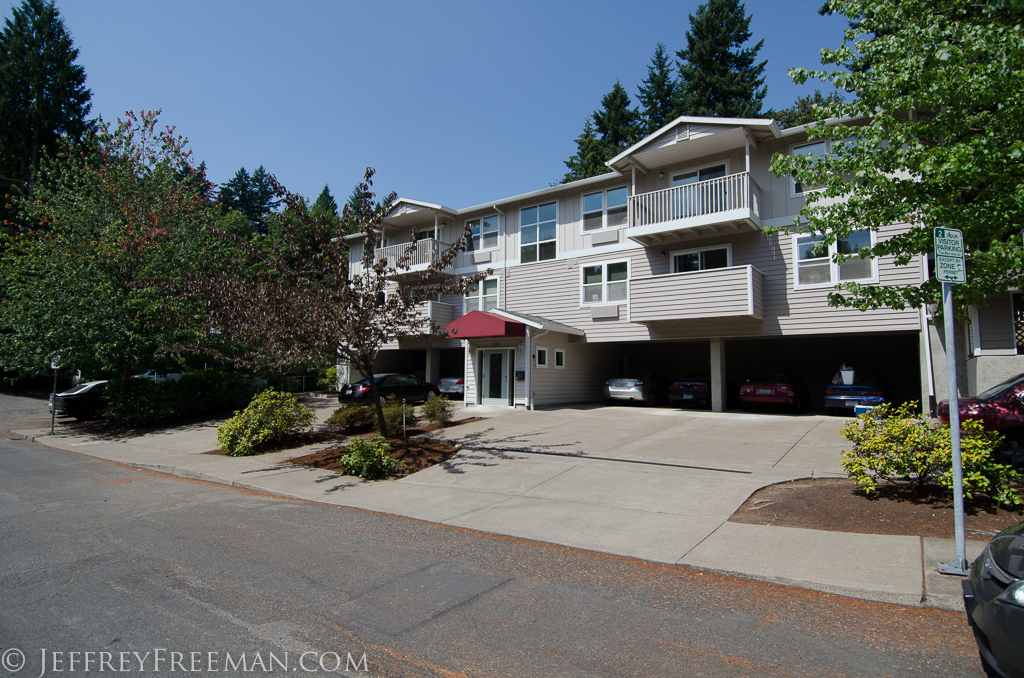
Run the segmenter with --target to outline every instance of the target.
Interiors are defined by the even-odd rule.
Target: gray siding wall
[[[1006,355],[1013,355],[1017,354],[1012,301],[1012,296],[1009,292],[989,298],[987,308],[978,310],[978,326],[976,330],[978,335],[979,345],[983,354],[988,353]]]
[[[752,266],[734,266],[729,268],[698,272],[680,273],[634,279],[630,285],[630,321],[639,323],[659,321],[703,319],[728,316],[755,316],[759,318],[762,307],[762,274]]]

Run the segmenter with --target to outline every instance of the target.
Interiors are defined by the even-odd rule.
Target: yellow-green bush
[[[881,405],[851,421],[840,431],[841,435],[854,444],[853,450],[842,452],[842,464],[848,475],[867,493],[875,491],[880,482],[907,483],[916,491],[927,485],[937,485],[951,491],[953,485],[951,436],[949,427],[933,424],[915,413],[916,403],[912,402],[895,407],[888,403]],[[1010,467],[997,463],[992,453],[1000,444],[1002,435],[984,429],[981,421],[974,420],[961,421],[961,449],[964,497],[971,500],[976,492],[986,495],[999,504],[1012,506],[1022,504],[1019,492],[1012,486],[1020,481],[1020,476]]]
[[[283,440],[289,434],[305,429],[310,429],[315,419],[315,415],[312,410],[298,402],[294,395],[268,389],[256,395],[247,407],[219,427],[217,431],[218,446],[230,456],[247,456],[253,454],[255,447],[261,444]]]
[[[356,475],[364,479],[371,480],[392,475],[404,466],[404,462],[396,462],[390,455],[390,445],[384,437],[378,436],[370,440],[356,440],[346,448],[348,452],[338,460],[346,475]]]
[[[456,404],[444,395],[437,395],[426,400],[421,409],[423,417],[432,422],[442,426],[446,426],[450,424],[455,414]]]
[[[380,433],[379,424],[376,407],[372,404],[351,404],[337,409],[325,423],[330,430],[341,431],[368,426]],[[384,415],[389,434],[393,434],[401,430],[403,418],[403,403],[393,395],[389,395],[382,405]],[[405,404],[405,422],[407,427],[414,427],[418,420],[412,404]]]

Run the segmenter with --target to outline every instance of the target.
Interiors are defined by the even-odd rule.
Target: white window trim
[[[553,369],[565,369],[565,349],[559,348],[555,348],[554,353],[555,359],[552,365]],[[561,365],[558,364],[558,356],[561,356]]]
[[[500,288],[501,284],[500,280],[500,276],[492,276],[477,282],[478,290],[482,290],[484,282],[492,280],[497,281],[497,288],[494,295],[485,295],[488,296],[496,296],[496,309],[501,297],[501,292]],[[462,315],[464,315],[468,312],[466,309],[466,303],[467,295],[463,294],[462,297]],[[478,293],[474,298],[481,299],[485,296]],[[486,309],[480,308],[479,310],[486,312]]]
[[[582,262],[579,264],[580,272],[580,307],[585,308],[601,306],[615,306],[627,304],[629,299],[632,268],[630,258],[620,258],[601,261],[596,261]],[[626,290],[626,299],[618,301],[607,301],[607,289],[608,281],[604,277],[608,264],[625,263],[627,267]],[[584,284],[584,269],[596,266],[602,266],[602,302],[590,303],[585,301]]]
[[[629,185],[623,184],[601,189],[581,193],[580,198],[580,234],[594,233],[610,229],[623,229],[629,227],[628,216],[625,223],[619,226],[610,227],[607,223],[607,213],[608,209],[607,200],[607,192],[619,189],[626,189],[627,201],[625,205],[628,215],[628,200],[630,196]],[[585,197],[596,194],[600,193],[602,197],[602,224],[600,228],[588,230],[584,229],[584,201]]]
[[[674,268],[674,259],[676,255],[690,254],[709,250],[726,249],[727,253],[727,267],[733,267],[732,243],[721,243],[723,244],[712,245],[686,249],[682,250],[676,250],[669,252],[670,274],[681,273],[670,269]],[[703,271],[684,272],[687,273],[698,273]],[[707,269],[710,270],[717,270],[715,269]]]
[[[794,143],[789,145],[788,150],[788,155],[793,156],[795,149],[824,142],[825,144],[825,155],[831,154],[831,138],[827,137]],[[791,198],[797,198],[824,190],[824,188],[817,188],[798,192],[796,189],[796,181],[789,175],[789,194]]]
[[[725,165],[725,176],[729,176],[731,172],[730,162],[728,158],[715,161],[674,170],[670,173],[669,188],[673,187],[675,179],[684,174],[688,174],[694,172],[698,172],[698,177],[700,170],[721,165]]]
[[[800,236],[811,235],[806,232],[794,232],[792,236],[793,286],[794,290],[833,289],[841,283],[854,282],[865,284],[877,284],[879,280],[879,271],[878,260],[875,256],[869,258],[872,268],[872,276],[868,278],[861,278],[843,281],[839,280],[839,265],[834,260],[837,250],[837,245],[834,241],[830,246],[828,258],[830,266],[830,272],[831,282],[814,284],[800,285],[799,280],[799,255],[798,242]],[[871,247],[875,246],[877,232],[869,230]]]
[[[466,249],[467,253],[485,252],[499,250],[501,243],[501,219],[497,213],[484,215],[470,219],[466,219],[464,223],[464,230],[470,222],[477,221],[481,222],[481,228],[484,219],[494,218],[498,221],[496,242],[496,246],[477,249]],[[471,241],[472,236],[467,234],[467,240]],[[481,235],[481,243],[483,240],[482,233]]]
[[[535,366],[540,369],[547,369],[549,366],[549,356],[550,354],[546,346],[537,346],[536,349],[535,361],[536,365]],[[545,353],[544,354],[544,362],[545,363],[541,364],[540,359],[541,352]]]
[[[518,244],[515,261],[517,265],[528,265],[542,263],[546,261],[556,261],[559,257],[558,237],[559,221],[559,200],[544,201],[519,208],[516,224]],[[522,249],[524,245],[521,235],[522,223],[522,219],[521,214],[523,210],[529,209],[535,207],[540,207],[549,204],[554,204],[555,208],[555,238],[552,240],[537,241],[536,243],[528,243],[538,245],[538,260],[531,262],[524,262],[522,259]],[[539,258],[541,242],[555,242],[555,258],[542,260]]]

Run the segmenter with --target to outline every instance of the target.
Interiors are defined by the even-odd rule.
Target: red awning
[[[493,314],[479,311],[472,311],[445,325],[445,328],[451,338],[461,339],[488,337],[525,336],[525,324]]]

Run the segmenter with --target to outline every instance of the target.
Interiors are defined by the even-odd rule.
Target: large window
[[[624,302],[628,300],[628,283],[629,277],[628,262],[621,262],[605,263],[582,267],[582,304],[596,304]]]
[[[621,187],[583,195],[583,231],[588,231],[625,226],[627,219],[627,209],[628,187]]]
[[[552,202],[520,210],[521,263],[526,263],[554,259],[556,255],[556,203]]]
[[[791,154],[795,156],[815,156],[824,157],[829,151],[828,140],[818,140],[812,142],[795,145],[791,148]],[[792,186],[794,196],[799,196],[823,187],[819,185],[805,185],[798,181],[794,180]]]
[[[498,244],[499,221],[497,215],[494,215],[468,221],[467,225],[470,229],[470,233],[466,239],[466,251],[477,251],[496,248]]]
[[[731,249],[729,245],[719,245],[710,247],[698,248],[689,250],[675,251],[671,253],[673,273],[680,273],[698,271],[727,267],[731,265]]]
[[[858,280],[874,280],[876,275],[874,259],[855,256],[837,265],[833,258],[837,254],[853,254],[860,248],[872,246],[872,236],[869,230],[853,231],[847,236],[830,245],[826,244],[822,235],[798,235],[796,239],[797,286],[833,285],[839,282]]]
[[[486,311],[498,307],[498,279],[492,278],[468,285],[464,300],[464,313],[468,313],[475,310]]]

